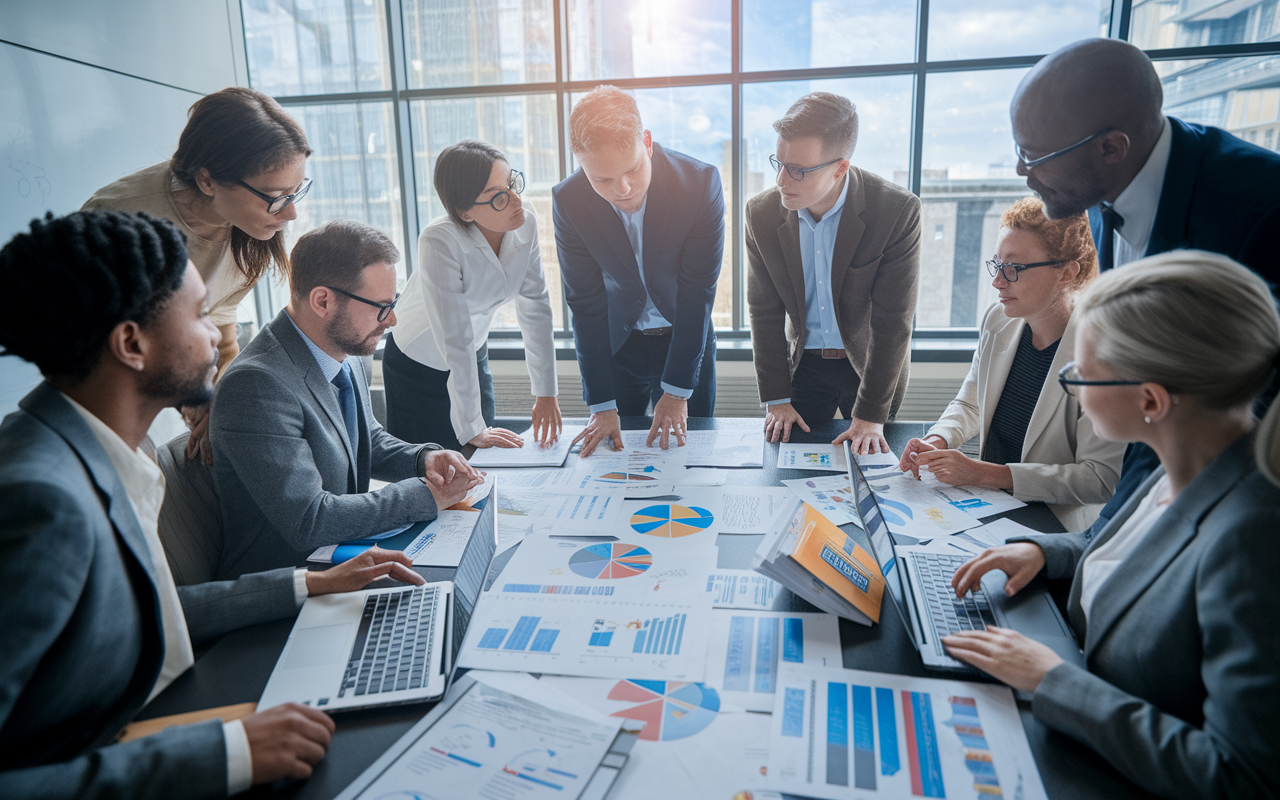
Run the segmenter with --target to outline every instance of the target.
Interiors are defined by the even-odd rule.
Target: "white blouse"
[[[1087,554],[1084,560],[1080,602],[1087,623],[1089,618],[1092,604],[1099,590],[1129,555],[1152,530],[1160,519],[1169,504],[1170,483],[1166,474],[1154,484],[1119,530],[1108,540]]]
[[[552,308],[542,268],[536,218],[530,205],[525,206],[525,221],[518,229],[505,233],[497,256],[476,226],[461,228],[446,215],[432,221],[420,234],[418,267],[409,279],[396,310],[397,324],[393,330],[396,345],[410,358],[429,367],[449,371],[448,386],[451,405],[451,422],[458,440],[464,444],[487,428],[482,415],[476,352],[487,340],[497,310],[515,298],[518,323],[523,334],[526,359],[534,397],[553,397],[557,395]]]

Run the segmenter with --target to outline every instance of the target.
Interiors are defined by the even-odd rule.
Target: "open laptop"
[[[330,711],[429,701],[443,696],[496,548],[496,487],[477,505],[479,512],[472,535],[462,555],[453,581],[309,597],[305,602],[259,702],[259,710],[292,701]]]
[[[981,590],[958,600],[951,586],[952,575],[970,557],[930,551],[922,547],[902,546],[896,543],[860,466],[846,449],[850,480],[857,512],[906,628],[927,668],[979,674],[979,670],[947,655],[940,638],[960,630],[983,629],[991,625],[1013,629],[1050,647],[1066,661],[1083,666],[1083,655],[1066,620],[1062,616],[1041,581],[1034,581],[1011,598],[1004,595],[1005,573],[994,569],[981,579]]]

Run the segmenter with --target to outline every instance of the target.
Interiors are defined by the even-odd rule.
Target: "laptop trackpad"
[[[343,623],[331,625],[300,629],[293,633],[289,647],[289,652],[283,664],[283,669],[312,668],[333,663],[343,658],[342,646],[353,623]]]
[[[1053,636],[1071,636],[1071,632],[1064,629],[1051,597],[1040,584],[1034,583],[1012,597],[1007,597],[1004,592],[1006,576],[1002,571],[994,570],[983,576],[982,584],[999,624],[1034,638]]]

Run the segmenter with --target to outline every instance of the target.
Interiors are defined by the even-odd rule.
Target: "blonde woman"
[[[1199,251],[1176,251],[1133,263],[1103,275],[1078,301],[1075,361],[1062,369],[1062,389],[1076,393],[1100,436],[1119,442],[1143,442],[1158,455],[1160,466],[1090,543],[1082,533],[1036,535],[987,551],[958,569],[952,584],[961,597],[988,571],[999,568],[1009,576],[1006,591],[1013,594],[1042,571],[1050,578],[1072,578],[1068,616],[1084,649],[1085,668],[1067,664],[1045,646],[1007,629],[965,632],[942,639],[951,654],[1032,695],[1036,719],[1094,748],[1128,778],[1162,797],[1275,797],[1280,794],[1280,615],[1276,614],[1275,589],[1280,560],[1280,404],[1273,404],[1257,429],[1251,407],[1280,362],[1280,323],[1269,288],[1258,276],[1223,256]]]
[[[1040,199],[1024,198],[1009,208],[1002,217],[995,258],[986,263],[1000,297],[983,318],[979,344],[969,373],[959,393],[923,439],[912,439],[904,450],[900,468],[916,472],[926,466],[942,483],[1005,489],[1021,500],[1046,502],[1069,531],[1087,528],[1116,488],[1125,445],[1100,438],[1074,398],[1065,395],[1056,384],[1057,371],[1074,357],[1072,313],[1076,294],[1097,275],[1097,260],[1086,215],[1058,220],[1046,219]],[[971,459],[956,448],[978,434],[982,460]]]

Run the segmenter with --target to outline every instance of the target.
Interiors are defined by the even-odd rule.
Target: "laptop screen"
[[[490,565],[497,549],[496,530],[497,489],[495,482],[487,497],[473,504],[480,509],[480,514],[467,545],[461,557],[453,580],[454,614],[452,629],[454,664],[462,645],[472,613],[482,589]]]
[[[915,629],[907,612],[906,599],[909,595],[903,571],[898,565],[892,535],[862,471],[856,460],[848,450],[846,442],[846,450],[849,466],[848,473],[857,511],[871,544],[872,555],[876,558],[906,628],[914,636]]]

